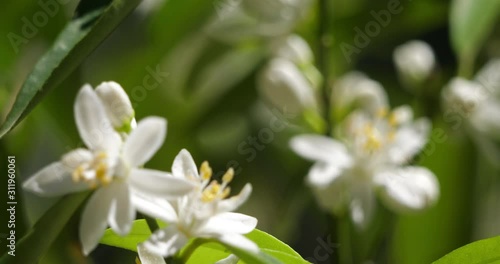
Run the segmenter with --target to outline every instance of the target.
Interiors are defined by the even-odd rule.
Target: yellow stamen
[[[222,179],[223,183],[228,184],[226,183],[230,183],[233,180],[234,176],[234,170],[233,168],[229,168],[225,174],[223,175]]]
[[[209,180],[212,176],[212,170],[207,161],[204,161],[201,166],[200,169],[200,175],[203,180]]]
[[[226,187],[223,191],[221,197],[223,199],[227,198],[229,196],[231,189],[230,187]]]
[[[389,125],[393,127],[397,126],[399,123],[399,121],[397,115],[393,112],[392,111],[388,118]]]
[[[138,257],[136,257],[135,262],[137,264],[142,264],[142,263]]]
[[[372,125],[368,124],[367,124],[364,131],[365,135],[367,138],[366,143],[365,141],[364,147],[366,150],[370,151],[379,150],[382,145],[382,143],[375,133],[377,132],[376,130]]]
[[[73,171],[72,176],[72,180],[75,182],[79,182],[83,177],[83,175],[82,175],[84,171],[83,166],[79,166]]]

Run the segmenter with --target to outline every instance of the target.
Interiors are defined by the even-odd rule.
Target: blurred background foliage
[[[129,94],[138,119],[151,115],[166,117],[168,121],[168,137],[161,150],[146,166],[169,171],[174,156],[182,148],[187,148],[198,163],[207,159],[216,172],[222,172],[229,166],[234,166],[237,174],[232,190],[238,190],[247,182],[254,184],[254,192],[249,202],[240,211],[259,218],[258,228],[268,232],[287,242],[305,258],[312,257],[321,239],[326,240],[330,236],[326,217],[315,204],[309,189],[303,183],[310,164],[298,158],[288,147],[288,139],[294,134],[308,131],[292,121],[285,130],[274,133],[271,140],[264,142],[258,138],[261,131],[270,127],[274,117],[265,102],[259,98],[256,88],[258,72],[270,57],[270,38],[244,38],[240,41],[226,41],[232,34],[243,33],[236,27],[227,29],[227,37],[211,34],[210,21],[225,19],[218,7],[239,2],[218,0],[171,0],[148,7],[154,1],[146,1],[115,30],[95,52],[68,78],[45,98],[26,119],[0,141],[2,157],[13,155],[17,156],[18,183],[45,165],[59,158],[61,154],[82,144],[77,134],[72,111],[76,92],[85,83],[96,85],[103,81],[113,80],[120,83]],[[435,207],[420,214],[391,218],[396,228],[392,231],[385,222],[375,220],[372,233],[354,238],[353,243],[366,244],[365,239],[375,239],[388,254],[383,254],[374,249],[361,247],[360,256],[388,256],[378,260],[382,263],[429,263],[456,248],[477,239],[500,235],[498,201],[500,197],[499,173],[474,146],[462,130],[452,129],[439,112],[434,112],[434,126],[444,129],[446,139],[434,141],[435,150],[416,161],[430,168],[438,176],[441,186],[441,199]],[[344,56],[339,44],[344,42],[352,44],[356,34],[355,27],[362,28],[373,19],[369,12],[386,9],[388,1],[350,0],[328,1],[330,11],[331,48],[328,58],[332,78],[354,69],[362,71],[384,85],[393,106],[414,103],[414,97],[399,85],[391,55],[395,47],[411,39],[427,41],[435,50],[440,70],[432,79],[437,90],[457,73],[457,60],[450,45],[449,26],[450,1],[440,0],[401,1],[402,13],[392,15],[390,23],[358,53],[353,53],[349,63]],[[24,16],[29,19],[41,9],[37,1],[4,1],[0,14],[0,104],[3,119],[12,105],[16,93],[36,62],[52,43],[71,16],[78,1],[68,1],[43,27],[37,27],[37,33],[16,50],[6,36],[10,33],[20,34]],[[46,256],[41,263],[89,263],[80,254],[70,223]],[[24,193],[21,200],[22,212],[18,210],[18,232],[22,233],[56,201]],[[305,38],[316,52],[319,45],[317,35],[317,5],[314,1],[304,18],[299,21],[294,31]],[[93,263],[133,263],[134,253],[102,246],[93,255]],[[483,65],[488,58],[500,56],[500,27],[497,22],[479,54],[476,65]],[[380,206],[379,215],[389,214]],[[439,101],[437,91],[432,99]],[[144,84],[146,77],[151,86]],[[251,143],[253,137],[258,143]]]

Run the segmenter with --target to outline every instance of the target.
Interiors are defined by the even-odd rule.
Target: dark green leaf
[[[44,214],[27,234],[17,243],[15,251],[15,256],[8,255],[8,252],[1,257],[0,264],[17,263],[36,263],[40,258],[49,248],[81,203],[85,200],[89,193],[88,192],[84,192],[64,197]]]
[[[478,52],[488,35],[496,24],[497,18],[500,13],[500,1],[496,0],[454,0],[451,7],[450,16],[451,39],[453,47],[459,58],[463,75],[468,75],[472,74],[472,69],[473,63]]]
[[[26,80],[18,94],[14,104],[0,128],[0,139],[29,113],[51,89],[58,86],[68,75],[78,67],[81,63],[113,30],[138,4],[141,0],[115,0],[109,6],[99,8],[100,5],[83,5],[77,11],[77,17],[70,21],[61,33],[50,50],[42,57]],[[104,1],[96,1],[100,4]]]

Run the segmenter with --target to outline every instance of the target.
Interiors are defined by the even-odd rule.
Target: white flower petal
[[[140,193],[134,193],[132,197],[132,202],[135,208],[140,212],[146,215],[151,217],[160,219],[168,223],[178,222],[176,211],[168,201],[163,199],[155,199]]]
[[[147,169],[132,169],[129,176],[129,184],[136,190],[145,194],[152,195],[169,199],[178,197],[186,194],[194,189],[194,185],[192,182],[185,179],[172,176],[172,174],[160,171]]]
[[[286,111],[296,114],[301,112],[305,109],[315,109],[317,104],[313,88],[304,75],[293,62],[280,58],[274,58],[263,71],[259,77],[258,82],[258,88],[261,95],[276,107],[280,109],[286,109]]]
[[[181,232],[177,229],[175,225],[171,225],[163,229],[158,230],[151,235],[150,239],[144,242],[144,246],[152,253],[161,255],[165,257],[172,256],[185,246],[189,239]]]
[[[89,150],[81,148],[80,148],[73,150],[68,153],[65,154],[61,159],[62,164],[66,166],[68,168],[73,170],[75,169],[83,163],[89,162],[94,158],[93,154]]]
[[[221,201],[218,204],[218,212],[227,212],[235,210],[237,208],[243,204],[249,197],[252,191],[252,187],[251,184],[247,183],[243,188],[238,195],[232,197]]]
[[[472,125],[476,130],[489,136],[496,139],[500,139],[500,101],[489,100],[477,107],[470,117],[470,121]]]
[[[155,254],[155,253],[150,251],[145,245],[141,243],[137,245],[137,250],[141,264],[166,264],[166,263],[163,257],[159,254]]]
[[[218,240],[224,244],[231,245],[229,246],[235,247],[254,254],[258,254],[260,251],[259,247],[252,241],[244,236],[243,235],[235,234],[226,234],[217,238]]]
[[[128,138],[123,148],[123,159],[132,167],[137,167],[142,165],[150,159],[158,150],[164,142],[166,135],[167,124],[165,119],[157,117],[149,117],[140,121],[136,129],[134,129]]]
[[[342,167],[347,166],[352,162],[351,158],[348,153],[346,147],[341,143],[331,138],[325,136],[315,135],[300,135],[294,137],[290,142],[291,148],[299,155],[307,159],[314,161],[321,161],[335,163],[338,167]]]
[[[129,233],[132,223],[135,218],[135,209],[132,203],[130,190],[128,184],[124,182],[113,182],[108,186],[100,188],[108,189],[106,191],[113,193],[113,198],[110,209],[108,217],[109,224],[112,229],[119,235],[124,236]]]
[[[226,213],[221,213],[214,216],[209,219],[200,231],[201,233],[211,235],[222,235],[228,233],[246,234],[254,230],[257,224],[257,219],[253,217],[239,213],[225,212]]]
[[[434,174],[424,167],[406,167],[387,171],[377,174],[375,178],[376,184],[381,188],[380,192],[382,200],[384,201],[386,205],[396,211],[411,211],[423,209],[435,203],[439,196],[439,184]]]
[[[340,214],[345,208],[347,204],[348,184],[348,178],[344,174],[345,172],[337,167],[330,164],[320,162],[313,165],[309,172],[307,179],[307,183],[312,189],[319,204],[324,210],[338,214]]]
[[[23,183],[23,188],[42,196],[57,196],[89,189],[89,185],[85,183],[81,182],[75,182],[72,180],[71,173],[66,166],[65,166],[60,162],[54,162],[45,167],[38,172]]]
[[[186,178],[190,178],[192,177],[199,178],[198,170],[196,165],[190,153],[186,149],[182,149],[179,153],[175,158],[172,167],[172,172],[173,176],[177,177]]]
[[[275,49],[276,56],[292,61],[297,64],[300,65],[312,63],[314,58],[313,53],[307,42],[300,36],[295,34],[291,34],[285,39],[284,43],[280,43],[281,45]]]
[[[353,107],[359,107],[369,112],[374,113],[381,109],[388,107],[388,102],[387,95],[381,84],[369,78],[365,74],[358,72],[350,72],[341,77],[334,85],[334,87],[331,98],[333,105],[341,115]]]
[[[308,174],[307,181],[310,185],[317,186],[324,186],[329,184],[342,174],[343,169],[329,163],[321,162],[317,162],[310,169]]]
[[[311,185],[311,187],[320,207],[324,209],[325,211],[332,212],[338,215],[343,213],[348,205],[349,197],[349,192],[348,177],[341,176],[336,178],[330,184],[321,186],[317,185]]]
[[[351,188],[351,192],[350,211],[351,218],[356,227],[362,230],[366,228],[371,221],[373,217],[375,210],[376,205],[374,193],[371,184],[367,183],[363,183],[354,183]]]
[[[97,86],[95,90],[96,93],[101,100],[110,120],[115,128],[119,128],[125,125],[131,121],[134,116],[134,111],[131,104],[130,100],[128,96],[121,86],[115,82],[112,81],[108,82],[104,82]]]
[[[88,255],[98,244],[107,226],[109,212],[114,194],[105,188],[100,188],[89,199],[83,211],[79,227],[79,235],[84,255]]]
[[[215,264],[237,264],[239,260],[239,259],[236,255],[232,254],[229,255],[229,256],[216,262]]]
[[[485,66],[484,65],[481,69],[476,75],[474,79],[483,86],[488,93],[496,97],[500,96],[500,58],[491,59]]]
[[[90,85],[87,84],[82,87],[78,93],[74,107],[75,117],[76,122],[79,134],[88,148],[92,150],[102,150],[111,151],[117,149],[121,142],[120,137],[114,129],[110,121],[100,100]]]
[[[430,121],[424,118],[420,118],[413,123],[399,128],[396,133],[395,138],[388,150],[388,154],[389,158],[393,163],[398,164],[402,164],[407,162],[423,148],[427,142],[431,126]]]
[[[407,124],[413,120],[413,111],[411,107],[407,105],[405,105],[394,108],[391,113],[391,118],[393,122],[395,122],[400,125],[405,124]]]

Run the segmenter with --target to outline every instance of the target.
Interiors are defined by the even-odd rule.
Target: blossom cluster
[[[93,193],[84,207],[79,226],[79,235],[83,252],[86,256],[95,249],[108,226],[117,234],[124,236],[129,233],[138,211],[148,216],[163,220],[167,225],[164,229],[156,230],[149,240],[140,245],[138,249],[141,255],[151,252],[154,259],[161,259],[174,255],[192,238],[204,238],[213,239],[248,251],[259,252],[257,245],[243,236],[255,228],[257,221],[254,217],[232,212],[247,200],[252,190],[251,185],[247,183],[239,195],[231,197],[229,184],[234,176],[233,170],[229,169],[222,179],[222,184],[212,179],[212,171],[207,162],[203,162],[199,172],[189,152],[183,148],[174,160],[171,173],[142,167],[161,147],[166,137],[167,121],[160,117],[147,117],[136,123],[130,100],[121,86],[114,82],[104,82],[94,89],[89,85],[84,85],[78,93],[74,107],[75,120],[80,136],[86,147],[73,150],[63,155],[59,161],[50,164],[33,175],[22,185],[25,189],[43,196],[56,196],[93,189]]]

